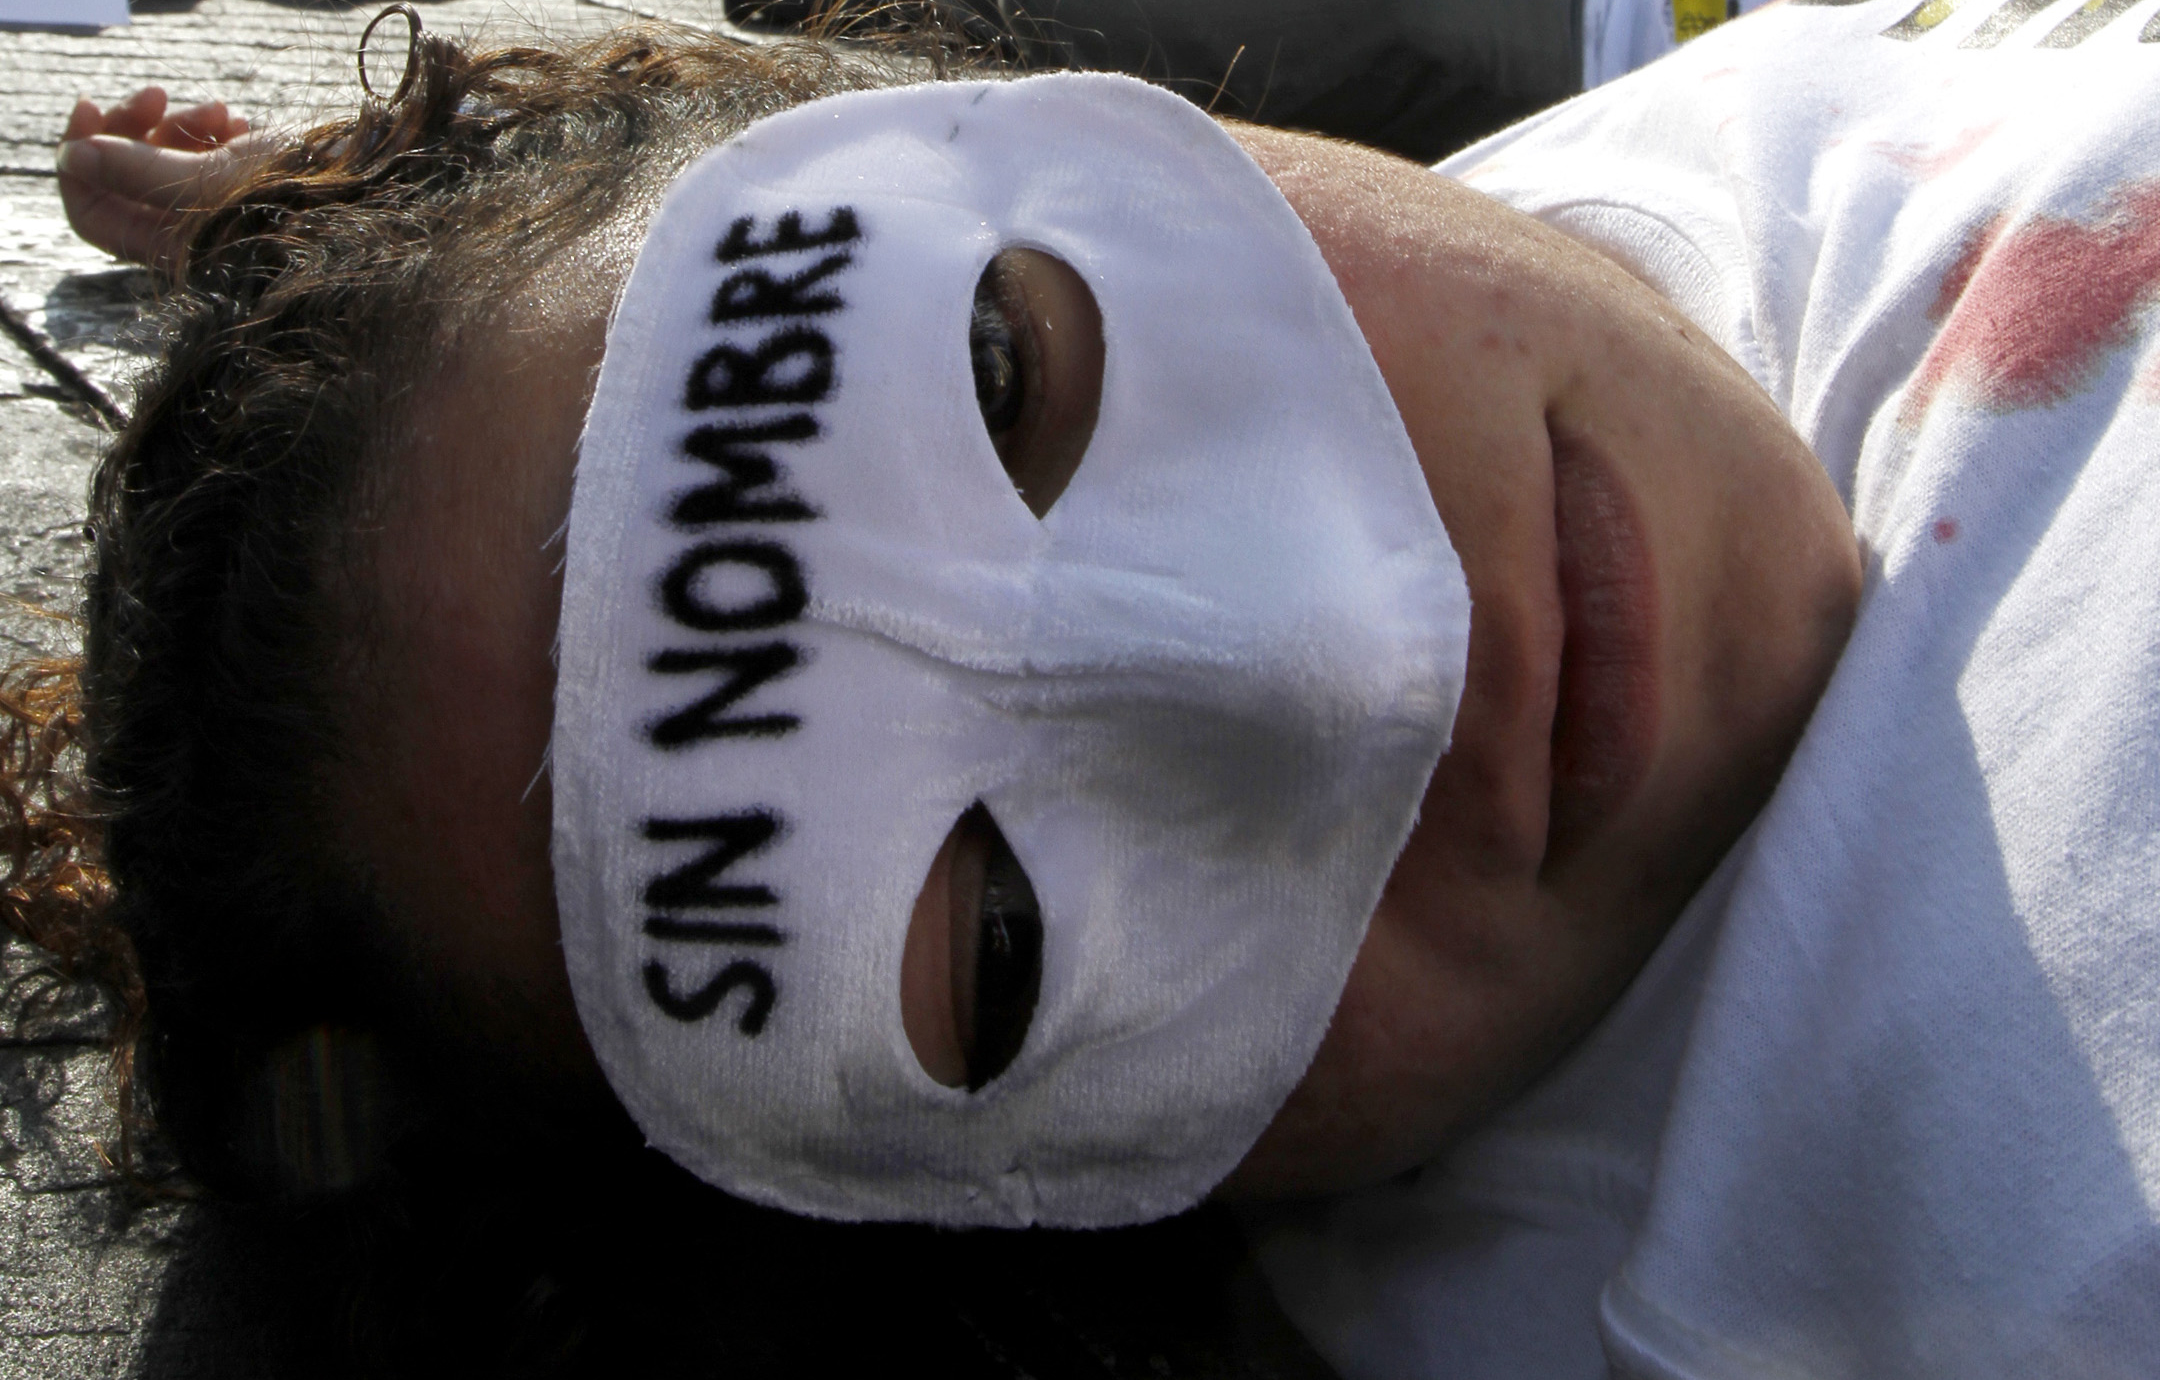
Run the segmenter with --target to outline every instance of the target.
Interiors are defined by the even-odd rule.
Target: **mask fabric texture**
[[[1468,641],[1468,590],[1386,386],[1316,245],[1267,177],[1217,125],[1179,98],[1123,77],[1062,75],[843,94],[762,121],[682,174],[650,229],[610,334],[582,445],[569,526],[553,748],[554,868],[566,956],[583,1026],[614,1089],[656,1147],[737,1196],[820,1217],[1106,1227],[1187,1209],[1240,1161],[1312,1060],[1455,715]],[[956,819],[981,801],[1032,881],[1043,925],[1040,993],[1023,1045],[1005,1072],[973,1093],[933,1082],[910,1049],[899,1008],[902,946],[927,868]],[[1107,343],[1099,421],[1071,485],[1039,521],[1016,494],[985,430],[969,361],[973,290],[994,254],[1016,245],[1064,259],[1095,294]]]

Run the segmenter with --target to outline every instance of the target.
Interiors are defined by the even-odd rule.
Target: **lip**
[[[1552,438],[1559,587],[1564,627],[1551,745],[1551,790],[1544,868],[1555,866],[1596,834],[1598,825],[1624,806],[1649,771],[1659,732],[1658,603],[1655,571],[1639,511],[1608,459],[1586,438],[1555,433]]]

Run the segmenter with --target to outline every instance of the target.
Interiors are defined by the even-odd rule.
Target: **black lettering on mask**
[[[787,642],[767,642],[746,647],[691,650],[671,649],[656,654],[647,664],[658,675],[684,675],[707,671],[722,672],[721,682],[704,696],[652,723],[647,734],[655,747],[671,749],[711,739],[734,737],[774,737],[790,732],[801,725],[799,717],[789,712],[730,717],[725,712],[760,686],[795,669],[802,662],[798,650]]]
[[[833,348],[826,335],[811,327],[801,326],[781,329],[749,349],[725,341],[704,353],[693,367],[686,392],[685,406],[693,410],[783,404],[791,406],[825,401],[833,382]]]
[[[771,442],[801,442],[816,438],[819,429],[811,413],[794,413],[777,421],[743,425],[715,423],[698,427],[683,442],[683,453],[718,471],[712,480],[680,492],[669,512],[670,520],[679,526],[702,526],[725,522],[812,521],[818,514],[795,494],[776,490],[780,468],[769,454],[744,447]]]
[[[739,987],[748,989],[750,996],[736,1027],[743,1035],[755,1037],[762,1031],[778,996],[775,981],[764,965],[750,959],[738,959],[727,964],[706,983],[688,995],[676,994],[668,968],[658,960],[647,961],[642,972],[649,997],[667,1016],[684,1023],[700,1022],[715,1012],[728,993]]]
[[[642,830],[644,838],[654,843],[699,842],[710,845],[690,861],[652,878],[643,889],[642,900],[651,908],[663,910],[756,908],[777,905],[779,897],[766,884],[722,884],[718,879],[734,864],[767,846],[780,831],[780,818],[770,810],[755,809],[745,812],[688,819],[647,819]]]
[[[831,399],[840,383],[833,338],[811,322],[846,310],[837,283],[856,258],[846,247],[865,238],[854,210],[836,206],[813,228],[794,210],[763,224],[750,215],[737,218],[714,249],[721,265],[799,253],[813,258],[727,270],[710,299],[710,324],[725,329],[690,364],[682,396],[686,408],[704,414],[680,445],[683,460],[701,468],[698,482],[671,495],[665,521],[690,534],[653,587],[657,604],[678,630],[699,636],[650,656],[649,673],[674,678],[704,674],[703,692],[646,725],[647,740],[658,750],[693,750],[736,739],[782,737],[801,728],[801,718],[781,708],[737,714],[741,702],[798,669],[805,657],[795,641],[768,634],[802,618],[810,597],[803,565],[779,525],[815,521],[819,512],[791,487],[773,446],[809,443],[822,434],[815,408]],[[764,1030],[780,993],[772,966],[741,951],[778,955],[789,938],[781,925],[743,914],[780,907],[781,897],[768,885],[729,874],[784,835],[785,823],[773,809],[751,808],[694,818],[646,819],[640,832],[662,852],[641,887],[645,938],[656,944],[721,950],[719,969],[686,993],[663,958],[650,957],[641,970],[648,998],[666,1017],[689,1024],[710,1018],[737,989],[748,995],[734,1026],[751,1038]],[[758,523],[757,538],[728,528]]]
[[[755,219],[747,215],[736,219],[716,249],[715,256],[721,263],[733,263],[749,258],[787,253],[853,242],[860,238],[860,230],[853,208],[839,207],[832,211],[824,228],[814,232],[804,231],[801,212],[789,211],[780,216],[771,234],[762,240],[755,238]]]
[[[643,932],[650,937],[671,941],[715,945],[721,944],[757,947],[775,947],[785,943],[785,935],[775,925],[750,922],[729,922],[683,919],[669,916],[651,916],[644,921]]]
[[[810,291],[852,262],[850,255],[838,252],[795,274],[778,278],[763,268],[745,268],[732,273],[717,289],[710,310],[711,323],[720,324],[741,320],[819,315],[839,310],[844,305],[838,294],[829,290]]]
[[[685,549],[661,579],[659,591],[663,609],[681,628],[712,633],[765,630],[797,620],[807,606],[807,588],[798,562],[790,549],[773,541],[708,541]],[[700,579],[729,566],[759,572],[768,588],[757,598],[733,607],[710,602],[699,585]]]

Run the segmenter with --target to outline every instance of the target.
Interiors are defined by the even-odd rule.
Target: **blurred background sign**
[[[85,30],[129,23],[128,0],[0,0],[0,29],[42,29]]]

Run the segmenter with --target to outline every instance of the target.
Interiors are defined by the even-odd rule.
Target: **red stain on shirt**
[[[2149,403],[2160,402],[2160,357],[2154,357],[2144,364],[2133,387],[2139,400]]]
[[[1953,169],[1979,150],[2001,125],[1999,120],[1966,128],[1945,145],[1933,146],[1903,145],[1880,141],[1872,145],[1887,161],[1924,179],[1933,178]]]
[[[2131,341],[2138,314],[2160,300],[2160,181],[2126,186],[2106,200],[2090,221],[2037,215],[2012,227],[2003,215],[1975,228],[1945,275],[1930,315],[1944,323],[1918,369],[1902,410],[1905,421],[1915,421],[1945,388],[1953,388],[1976,405],[1999,411],[2054,405],[2086,387],[2103,358]]]
[[[1960,526],[1956,519],[1951,517],[1941,517],[1932,524],[1931,532],[1934,540],[1939,544],[1948,544],[1955,541],[1960,533]]]
[[[1966,241],[1959,254],[1945,271],[1935,300],[1929,310],[1929,318],[1939,322],[1949,317],[1969,287],[1982,262],[2008,224],[2008,215],[1999,213],[1968,234]]]

